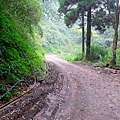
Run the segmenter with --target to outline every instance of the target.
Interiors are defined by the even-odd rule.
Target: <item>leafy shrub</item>
[[[117,66],[120,66],[120,48],[118,49],[117,50]]]
[[[77,53],[68,53],[70,54],[66,53],[68,54],[64,54],[63,53],[62,58],[68,61],[82,61],[84,57],[84,55],[83,55],[79,52],[75,52]]]
[[[107,61],[112,59],[112,50],[108,50],[107,54],[99,60],[102,62],[105,63]]]
[[[4,97],[5,100],[9,101],[11,97],[11,93],[9,91]]]
[[[77,53],[74,58],[74,61],[79,61],[83,60],[84,57],[85,56],[80,53]]]
[[[1,84],[0,85],[0,89],[2,95],[6,90],[6,88]]]
[[[98,60],[102,59],[102,57],[104,57],[107,53],[108,55],[108,52],[105,48],[97,46],[91,46],[91,50],[89,60],[94,62]]]

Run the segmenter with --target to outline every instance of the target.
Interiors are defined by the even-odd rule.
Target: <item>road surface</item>
[[[55,65],[57,69],[59,69],[60,73],[62,73],[64,77],[62,90],[58,94],[56,93],[48,95],[49,100],[48,104],[49,104],[45,111],[42,112],[37,114],[34,118],[34,120],[120,120],[120,75],[116,74],[112,75],[108,74],[103,74],[90,68],[83,65],[82,66],[71,63],[56,57],[57,56],[51,55],[47,55],[46,58],[48,61]],[[53,115],[55,116],[53,118],[52,114]],[[52,109],[56,107],[56,109]]]

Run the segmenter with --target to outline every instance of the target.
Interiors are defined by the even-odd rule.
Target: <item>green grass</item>
[[[118,49],[117,50],[117,66],[119,66],[120,68],[120,48]]]
[[[96,46],[91,46],[91,51],[90,58],[87,62],[90,64],[97,63],[105,64],[107,61],[112,59],[112,50],[111,49],[107,49],[102,47]],[[62,54],[62,58],[68,61],[72,61],[70,62],[77,61],[83,61],[85,57],[80,53],[82,52],[74,52],[76,53],[71,53],[67,54],[66,52],[66,54]],[[117,50],[117,58],[116,62],[117,62],[116,66],[119,67],[120,67],[120,48],[118,49]]]
[[[103,58],[102,56],[101,60],[100,58],[98,62],[106,63],[107,61],[112,59],[112,50],[110,48],[108,52]],[[117,55],[116,58],[117,56],[116,61],[116,67],[120,67],[120,47],[118,50],[117,48],[116,55]]]
[[[83,55],[79,52],[75,52],[77,53],[68,53],[70,54],[66,53],[61,55],[62,58],[68,61],[72,61],[71,62],[75,61],[79,61],[83,60],[84,56],[85,55]]]

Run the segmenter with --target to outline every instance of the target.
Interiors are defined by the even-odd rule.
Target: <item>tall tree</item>
[[[98,1],[100,0],[78,0],[80,1],[76,0],[59,0],[60,4],[59,12],[60,12],[64,13],[65,17],[66,25],[70,25],[76,22],[76,20],[78,20],[82,15],[82,23],[83,23],[84,17],[83,19],[83,15],[82,13],[84,9],[84,13],[87,13],[87,33],[86,37],[87,35],[86,46],[86,59],[89,59],[90,51],[91,35],[91,20],[92,22],[91,16],[92,18],[91,12],[92,14],[91,10],[94,9],[98,8],[99,4],[100,4],[102,3]],[[83,27],[82,26],[83,30],[82,28],[83,34],[82,39],[83,43],[82,41],[82,48],[83,46],[82,51],[84,52],[83,48],[84,49],[83,45],[84,46],[84,28],[83,24],[82,25]]]
[[[69,1],[70,2],[66,1],[59,0],[60,4],[60,7],[58,11],[61,13],[64,13],[65,17],[65,23],[68,27],[72,27],[72,26],[79,18],[80,24],[79,25],[81,29],[82,27],[82,54],[84,54],[84,43],[85,37],[84,22],[84,17],[85,11],[84,7],[78,7],[82,5],[78,3],[78,5],[77,6],[72,8],[72,5],[76,4],[78,2],[76,1],[71,1],[73,2]],[[69,8],[69,4],[71,7],[71,8]]]
[[[112,50],[112,60],[110,61],[110,65],[113,66],[116,64],[116,53],[118,38],[118,29],[119,21],[120,9],[120,5],[119,0],[102,0],[103,5],[100,7],[94,15],[94,19],[93,20],[92,25],[96,27],[96,29],[101,31],[102,33],[106,30],[106,26],[108,27],[112,26],[115,32],[114,33],[113,43]]]
[[[112,53],[112,57],[111,64],[112,66],[116,65],[116,53],[118,38],[118,27],[119,23],[120,9],[120,5],[119,0],[116,0],[116,8],[115,17],[115,21],[114,30],[115,30],[113,42]]]
[[[84,54],[84,47],[85,35],[85,31],[84,18],[84,11],[83,9],[81,13],[82,19],[82,54]]]
[[[86,59],[89,59],[90,51],[91,37],[91,6],[88,7],[87,21],[87,34],[86,47]]]

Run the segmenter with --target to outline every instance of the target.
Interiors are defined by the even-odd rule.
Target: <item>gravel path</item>
[[[71,63],[58,58],[53,55],[47,55],[46,57],[48,61],[55,65],[57,70],[58,68],[63,77],[60,78],[61,81],[62,79],[63,85],[62,89],[58,89],[53,93],[49,94],[48,97],[49,101],[47,102],[48,106],[48,107],[44,109],[34,117],[34,120],[120,120],[120,74],[108,74],[102,73],[89,67],[82,65],[82,66]]]

